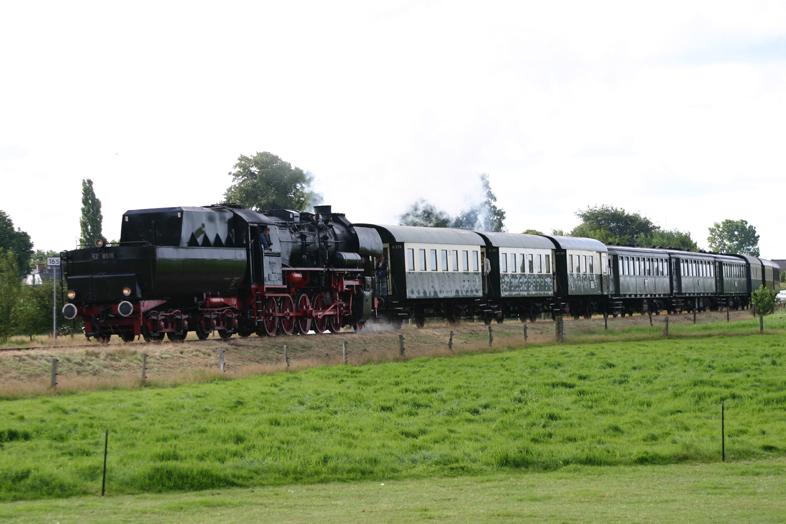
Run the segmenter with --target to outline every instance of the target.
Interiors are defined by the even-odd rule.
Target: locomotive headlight
[[[102,236],[95,241],[95,246],[99,248],[103,248],[106,244],[106,241]]]
[[[127,287],[125,287],[122,289],[122,293],[125,297],[129,297],[130,296],[132,292],[131,288]]]
[[[70,300],[74,300],[76,296],[76,291],[74,290],[68,290],[67,293],[67,298]]]

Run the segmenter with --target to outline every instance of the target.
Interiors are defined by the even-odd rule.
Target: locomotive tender
[[[132,210],[124,213],[120,242],[62,253],[68,300],[62,311],[67,320],[82,319],[86,336],[107,342],[114,333],[129,342],[139,335],[148,340],[183,340],[191,330],[202,340],[215,330],[220,337],[334,332],[346,327],[360,328],[367,319],[381,317],[397,323],[411,317],[421,326],[427,317],[480,318],[487,322],[507,318],[534,319],[544,313],[590,317],[594,313],[622,315],[631,313],[749,307],[751,291],[763,285],[776,290],[779,280],[778,265],[756,257],[605,245],[588,238],[484,232],[441,228],[353,224],[327,206],[317,206],[314,213],[279,210],[258,212],[229,205]]]

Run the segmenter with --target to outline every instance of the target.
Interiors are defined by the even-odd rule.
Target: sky
[[[571,229],[579,222],[575,212],[589,206],[612,205],[643,214],[664,228],[687,231],[705,248],[709,226],[726,218],[745,219],[757,227],[763,257],[786,258],[786,176],[786,2],[663,1],[651,2],[522,1],[284,2],[61,2],[0,0],[0,208],[31,236],[36,249],[72,249],[78,241],[82,178],[91,178],[103,207],[105,237],[117,240],[123,211],[131,209],[220,203],[238,155],[269,151],[313,174],[316,191],[354,222],[394,223],[412,202],[423,197],[454,215],[480,199],[479,173],[488,173],[509,231]]]

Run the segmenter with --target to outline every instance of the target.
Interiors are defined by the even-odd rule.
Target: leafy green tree
[[[709,229],[708,243],[711,250],[722,253],[743,254],[754,256],[759,256],[760,252],[758,247],[759,237],[755,227],[742,219],[736,220],[726,219],[719,223],[715,223]]]
[[[763,333],[764,329],[764,316],[771,314],[775,310],[776,297],[776,293],[765,286],[762,286],[753,292],[751,298],[755,311],[759,318],[760,324],[760,333]]]
[[[229,173],[232,178],[232,183],[225,193],[225,201],[258,210],[277,209],[282,208],[303,211],[318,203],[321,198],[312,190],[313,176],[294,166],[268,151],[249,156],[241,155],[234,167],[234,171]]]
[[[681,232],[677,230],[667,230],[657,229],[650,234],[639,239],[639,247],[653,247],[668,248],[689,251],[698,251],[698,246],[691,236],[689,232]]]
[[[657,228],[650,220],[636,213],[629,213],[623,209],[607,206],[602,206],[587,209],[576,214],[583,221],[571,231],[570,235],[593,238],[607,244],[627,246],[638,246],[640,241],[651,235]]]
[[[17,264],[17,259],[13,252],[0,250],[0,341],[5,341],[13,332],[13,312],[18,300],[22,285]]]
[[[489,175],[485,174],[480,174],[481,182],[485,198],[481,205],[481,214],[483,221],[482,226],[485,231],[499,232],[504,231],[504,223],[506,216],[506,212],[496,204],[497,199],[491,188],[490,183]]]
[[[409,209],[400,217],[400,224],[410,226],[445,227],[450,227],[452,222],[449,215],[432,204],[422,199],[420,199],[411,205]]]
[[[527,229],[523,231],[522,234],[537,235],[542,235],[544,234],[540,231],[535,229]]]
[[[0,251],[6,250],[12,252],[16,258],[16,266],[20,276],[26,275],[32,253],[33,245],[29,235],[20,229],[14,227],[13,220],[4,212],[0,210]]]
[[[82,202],[80,222],[80,232],[81,230],[80,243],[84,246],[93,246],[99,238],[102,238],[102,220],[101,203],[94,191],[92,179],[82,179]]]

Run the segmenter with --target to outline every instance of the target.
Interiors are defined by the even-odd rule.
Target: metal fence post
[[[106,490],[106,479],[107,467],[108,445],[108,441],[109,431],[108,428],[105,432],[105,445],[103,461],[102,479],[101,496],[105,496]]]

